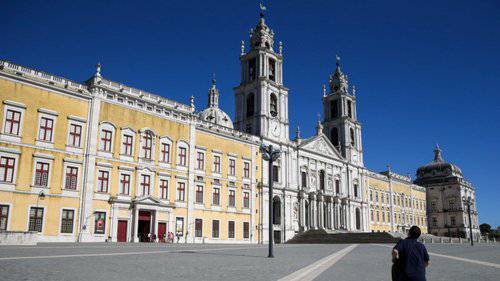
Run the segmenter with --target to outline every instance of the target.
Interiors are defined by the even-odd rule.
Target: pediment
[[[146,197],[144,197],[136,198],[134,201],[135,204],[154,205],[158,205],[161,204],[161,201],[150,196]]]
[[[299,147],[300,149],[305,150],[309,152],[323,155],[329,157],[337,159],[342,159],[341,155],[338,151],[331,143],[325,135],[322,134],[311,138],[301,143]]]

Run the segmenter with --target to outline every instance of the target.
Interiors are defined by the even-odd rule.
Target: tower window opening
[[[250,60],[249,60],[248,64],[249,78],[250,81],[254,81],[256,78],[256,59],[254,58]]]
[[[247,96],[246,107],[246,116],[249,117],[254,115],[254,109],[255,99],[255,95],[252,93],[251,93]]]
[[[353,146],[354,148],[355,144],[355,135],[354,130],[352,127],[350,130],[350,131],[351,146]]]
[[[331,119],[332,118],[338,118],[339,114],[338,107],[338,100],[333,100],[330,104]]]
[[[339,141],[338,128],[336,127],[334,127],[331,132],[331,139],[332,143],[334,146],[338,146],[339,145]]]
[[[275,81],[276,81],[276,71],[275,73],[276,68],[276,64],[275,60],[270,58],[269,61],[269,74],[268,76],[270,80]]]
[[[351,118],[353,117],[352,112],[352,102],[350,101],[348,101],[347,104],[348,113],[348,117]]]
[[[270,114],[274,117],[276,117],[278,112],[277,108],[278,108],[277,102],[277,98],[275,94],[271,94],[270,100]]]

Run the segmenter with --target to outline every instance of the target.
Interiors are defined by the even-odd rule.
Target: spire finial
[[[340,59],[341,59],[339,55],[337,53],[336,55],[336,66],[339,67],[340,65]]]
[[[356,96],[356,87],[357,86],[353,85],[352,90],[352,95],[355,96]]]
[[[212,87],[215,87],[216,85],[216,74],[214,73],[212,73]]]
[[[244,55],[245,53],[245,42],[243,39],[241,42],[241,55]]]
[[[300,131],[300,127],[301,126],[297,125],[296,132],[296,139],[299,140],[301,139]]]
[[[100,77],[101,77],[101,65],[99,61],[96,65],[96,71],[95,76]]]
[[[326,97],[327,95],[326,86],[324,83],[322,87],[323,93],[323,97]]]
[[[283,47],[282,41],[279,41],[279,54],[282,55]]]
[[[193,111],[195,110],[195,99],[193,95],[191,95],[190,100],[190,106]]]
[[[267,8],[263,3],[264,2],[260,2],[259,6],[260,8],[260,17],[262,20],[265,16],[264,12],[268,9]]]
[[[441,154],[441,150],[438,144],[436,144],[436,146],[434,150],[435,155],[434,158],[434,162],[443,162],[442,156]]]

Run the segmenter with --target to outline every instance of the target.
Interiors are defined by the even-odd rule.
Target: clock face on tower
[[[281,127],[279,123],[276,119],[271,119],[270,122],[270,133],[275,137],[279,137],[280,135],[280,129]]]

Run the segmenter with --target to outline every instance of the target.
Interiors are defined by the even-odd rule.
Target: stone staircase
[[[316,230],[309,230],[305,232],[300,233],[296,235],[291,239],[285,242],[291,244],[347,244],[370,243],[389,243],[394,244],[402,238],[394,236],[390,233],[384,232],[357,232],[335,231],[326,231],[322,229]]]

